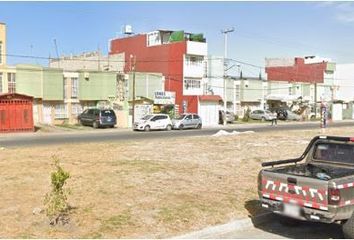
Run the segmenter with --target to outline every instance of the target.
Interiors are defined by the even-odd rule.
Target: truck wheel
[[[342,226],[342,230],[345,238],[349,239],[353,239],[354,237],[354,212],[351,217],[351,218],[348,219]]]

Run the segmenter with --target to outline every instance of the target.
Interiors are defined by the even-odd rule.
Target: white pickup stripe
[[[328,208],[323,206],[320,206],[320,209],[323,210],[328,210]]]
[[[343,189],[344,187],[344,185],[339,185],[338,184],[337,189]]]
[[[308,207],[312,207],[312,204],[308,203],[304,203],[304,206]]]
[[[282,201],[284,199],[281,197],[276,197],[276,200]]]
[[[270,195],[268,194],[263,194],[263,197],[270,198]]]
[[[352,202],[349,200],[347,201],[345,201],[345,205],[348,205]]]

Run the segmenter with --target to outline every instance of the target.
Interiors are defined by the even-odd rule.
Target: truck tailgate
[[[283,202],[302,206],[304,207],[328,211],[328,182],[324,180],[316,179],[302,176],[290,175],[282,173],[277,173],[267,170],[262,171],[261,180],[260,193],[263,198],[268,199],[275,200]]]

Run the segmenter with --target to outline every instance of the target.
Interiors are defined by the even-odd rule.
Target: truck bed
[[[315,178],[323,180],[327,180],[349,176],[354,175],[354,169],[338,167],[338,165],[334,166],[318,164],[296,164],[298,165],[293,165],[289,166],[289,165],[281,167],[269,169],[264,170],[276,173],[281,173],[290,175],[295,176],[300,176],[304,177]]]

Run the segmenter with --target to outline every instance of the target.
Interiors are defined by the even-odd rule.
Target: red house
[[[273,81],[299,82],[308,83],[324,83],[324,74],[326,70],[327,66],[328,59],[318,59],[313,56],[302,58],[297,57],[294,59],[266,59],[266,71],[268,80]]]
[[[204,92],[203,88],[204,84],[205,70],[203,62],[207,54],[207,44],[202,34],[192,34],[181,31],[174,31],[158,30],[145,34],[141,34],[110,40],[110,54],[125,53],[125,72],[129,72],[131,69],[132,56],[136,57],[136,65],[135,70],[142,72],[161,72],[165,77],[165,91],[171,91],[176,93],[176,105],[180,112],[193,112],[203,115],[204,111],[208,111],[208,103],[203,103],[203,111],[200,105],[202,98],[198,96],[203,96]],[[210,108],[215,109],[215,101],[209,102],[211,106]],[[216,111],[215,115],[219,114]]]
[[[28,96],[15,93],[9,93],[7,94],[0,94],[0,132],[28,131],[34,131],[33,112],[33,97]]]

